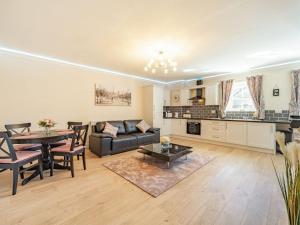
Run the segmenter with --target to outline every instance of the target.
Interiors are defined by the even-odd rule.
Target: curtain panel
[[[300,70],[294,70],[296,71],[292,71],[291,78],[292,78],[291,93],[291,100],[289,105],[289,109],[290,115],[300,115]]]
[[[225,111],[228,104],[232,88],[233,82],[233,80],[231,79],[229,80],[221,81],[219,84],[219,94],[220,98],[219,102],[221,115],[221,118],[224,118],[225,116]]]
[[[247,84],[253,101],[256,109],[257,113],[259,119],[264,119],[265,117],[265,106],[263,92],[263,77],[262,75],[259,75],[255,76],[247,77]]]

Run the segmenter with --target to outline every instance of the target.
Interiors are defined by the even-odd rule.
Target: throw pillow
[[[104,127],[103,133],[106,133],[112,135],[114,137],[118,136],[117,135],[118,128],[113,126],[107,122],[105,124],[105,129]]]
[[[136,126],[141,132],[146,133],[146,131],[150,129],[152,127],[143,120],[141,122],[136,125]]]

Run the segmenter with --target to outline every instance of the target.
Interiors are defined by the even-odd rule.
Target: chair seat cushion
[[[73,151],[70,150],[71,147],[72,146],[67,144],[65,145],[50,149],[52,150],[50,151],[55,153],[56,152],[73,153],[77,153],[76,152],[84,150],[85,147],[81,145],[79,146],[74,147]]]
[[[37,150],[41,149],[42,145],[40,144],[14,144],[13,146],[16,151],[22,151]]]
[[[154,138],[155,134],[148,132],[144,133],[136,133],[130,134],[137,137],[138,145],[149,144],[153,143]]]
[[[113,137],[112,140],[112,151],[116,153],[119,152],[124,151],[122,150],[132,149],[132,148],[137,146],[137,138],[135,136],[131,135],[118,135],[117,137]]]
[[[60,147],[58,146],[67,145],[71,145],[71,141],[73,141],[71,139],[67,139],[65,140],[59,141],[55,143],[50,144],[51,148]]]
[[[5,159],[0,159],[0,164],[3,163],[1,164],[8,163],[14,163],[23,161],[28,159],[33,158],[42,154],[40,151],[16,151],[17,160],[13,162],[11,158]]]

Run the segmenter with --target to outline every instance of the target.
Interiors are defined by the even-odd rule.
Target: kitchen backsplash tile
[[[281,113],[276,113],[276,111],[274,110],[265,110],[265,120],[280,121],[285,121],[289,119],[289,111],[287,110],[282,110]],[[231,119],[252,119],[253,117],[253,111],[237,111],[239,112],[233,111],[227,111],[226,114],[226,118]]]
[[[192,118],[217,118],[218,116],[219,106],[217,105],[202,106],[198,105],[194,105],[192,106],[165,106],[164,108],[164,112],[169,112],[173,113],[173,116],[176,112],[178,113],[178,117],[183,117],[181,116],[185,113],[190,113]]]
[[[217,105],[202,106],[196,105],[192,105],[194,106],[164,106],[163,111],[166,112],[170,112],[174,115],[177,112],[180,119],[184,113],[190,113],[192,118],[217,118],[219,114],[219,106]],[[274,110],[265,110],[265,120],[278,121],[284,121],[289,120],[289,111],[287,110],[282,110],[281,113],[276,113],[276,111]],[[253,119],[253,111],[227,111],[226,114],[226,118],[229,119]]]

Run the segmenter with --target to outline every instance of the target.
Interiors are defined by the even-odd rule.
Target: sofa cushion
[[[140,120],[125,120],[124,123],[126,131],[128,134],[133,133],[135,133],[140,132],[138,128],[135,126],[142,121]]]
[[[106,121],[113,126],[118,128],[118,133],[117,131],[118,136],[120,134],[126,134],[125,126],[124,125],[123,121]]]
[[[139,145],[149,144],[153,143],[154,138],[155,134],[153,133],[148,132],[144,133],[136,133],[130,134],[137,137],[138,146]]]
[[[137,142],[137,137],[132,135],[118,135],[117,137],[113,137],[112,140],[112,151],[115,153],[130,149],[132,149],[138,145]]]
[[[141,122],[136,125],[136,126],[142,133],[146,133],[147,131],[148,130],[152,127],[143,120]]]
[[[103,133],[108,134],[114,137],[118,136],[117,135],[118,129],[118,127],[114,127],[114,126],[107,122],[106,121],[105,129],[104,127]]]

